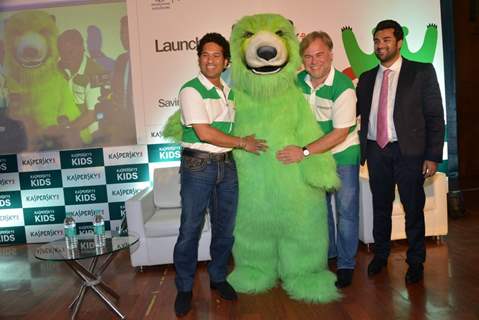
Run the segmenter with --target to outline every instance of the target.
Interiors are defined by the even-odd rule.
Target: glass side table
[[[120,251],[129,248],[138,242],[139,238],[135,235],[122,236],[114,234],[106,237],[105,245],[101,247],[95,247],[94,239],[94,235],[84,235],[78,237],[78,247],[74,249],[67,249],[65,239],[57,240],[43,245],[36,250],[35,255],[37,259],[49,261],[64,261],[74,272],[83,281],[77,295],[69,307],[72,312],[71,319],[75,319],[81,306],[85,294],[89,288],[121,319],[125,319],[125,317],[120,311],[117,305],[111,300],[109,296],[113,297],[117,303],[119,295],[102,280],[101,276]],[[87,269],[78,261],[91,259]],[[97,266],[98,258],[105,255],[105,258],[101,264]]]

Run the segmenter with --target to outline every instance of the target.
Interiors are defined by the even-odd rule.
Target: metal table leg
[[[83,280],[82,286],[80,287],[79,292],[68,308],[73,309],[71,319],[75,319],[82,303],[84,297],[88,289],[92,289],[101,300],[121,319],[125,319],[125,317],[114,303],[110,300],[108,296],[101,291],[104,291],[117,300],[119,299],[119,295],[111,288],[102,281],[101,276],[102,274],[118,253],[117,251],[108,256],[100,266],[95,270],[98,258],[99,257],[94,257],[90,263],[88,269],[82,266],[79,262],[72,260],[65,261],[70,268]]]

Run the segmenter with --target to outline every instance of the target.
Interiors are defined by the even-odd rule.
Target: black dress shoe
[[[178,291],[175,302],[175,312],[178,317],[181,317],[185,315],[191,310],[192,292],[190,291],[184,292],[186,291]]]
[[[423,279],[423,275],[424,271],[423,264],[419,263],[420,264],[414,264],[410,265],[406,274],[405,278],[406,284],[411,284],[416,283]]]
[[[338,269],[337,272],[337,281],[335,282],[335,286],[338,288],[344,288],[352,284],[353,269]]]
[[[229,301],[237,300],[237,296],[236,292],[232,286],[226,281],[222,281],[224,282],[210,282],[210,288],[217,290],[222,298],[226,300],[231,300]]]
[[[387,266],[387,260],[380,258],[374,257],[372,261],[369,263],[368,268],[368,276],[371,277],[379,273],[383,268]]]

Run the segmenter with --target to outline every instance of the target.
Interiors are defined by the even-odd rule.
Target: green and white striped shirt
[[[181,120],[183,127],[183,131],[182,146],[193,149],[215,153],[226,152],[232,149],[217,146],[200,141],[191,124],[208,124],[217,129],[227,134],[231,133],[233,126],[235,111],[233,99],[233,93],[227,85],[222,79],[223,90],[220,89],[213,85],[201,72],[197,77],[189,81],[183,85],[180,91],[179,96],[181,115]]]
[[[344,141],[331,149],[336,162],[340,165],[352,165],[359,164],[359,158],[360,154],[356,110],[356,97],[353,83],[347,76],[332,67],[324,83],[317,88],[313,88],[309,74],[305,71],[298,73],[298,81],[305,97],[307,99],[319,125],[325,134],[329,133],[335,128],[350,128],[348,135]]]

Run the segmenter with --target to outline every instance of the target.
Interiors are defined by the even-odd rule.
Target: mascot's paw
[[[332,157],[328,155],[323,157],[320,156],[316,157],[311,157],[308,161],[304,161],[300,163],[300,170],[303,175],[304,181],[313,187],[322,189],[328,191],[337,189],[340,187],[341,183],[337,174],[336,173],[336,165]],[[321,167],[321,170],[317,169]]]
[[[293,276],[283,279],[283,287],[293,299],[316,303],[327,303],[338,299],[342,296],[338,292],[335,286],[336,277],[331,271],[320,271],[322,272]]]
[[[254,268],[248,267],[235,267],[232,273],[230,273],[228,277],[228,281],[234,288],[237,292],[254,294],[255,293],[261,293],[266,291],[270,289],[275,286],[276,282],[276,275],[272,272],[266,273]]]
[[[329,154],[324,154],[318,156],[312,157],[300,163],[300,169],[303,176],[305,182],[314,187],[329,191],[337,189],[340,187],[340,180],[336,172],[336,165],[333,157]],[[323,170],[318,170],[318,168],[323,168]]]

